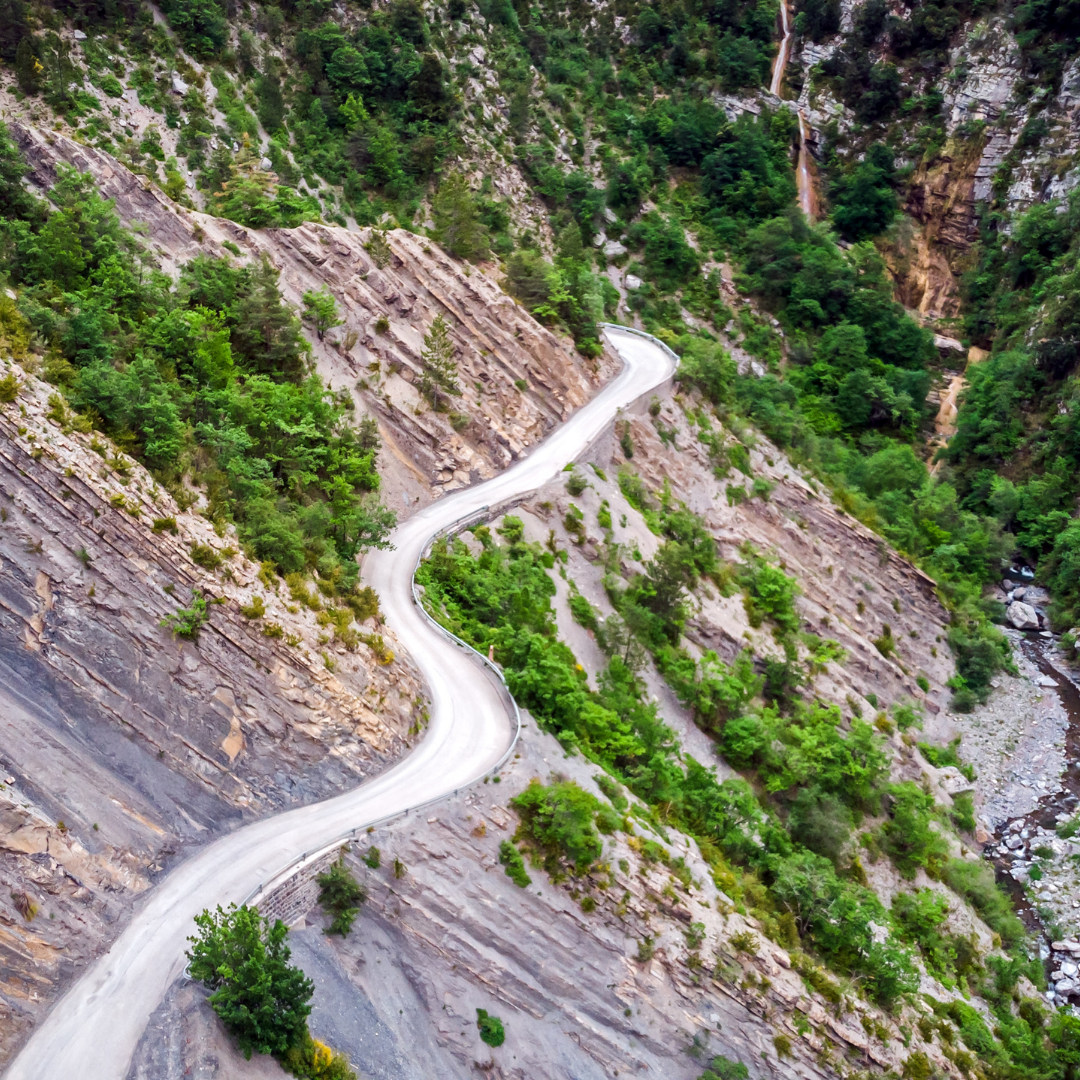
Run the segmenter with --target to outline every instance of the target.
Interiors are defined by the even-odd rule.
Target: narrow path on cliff
[[[54,1080],[62,1076],[85,1080],[122,1080],[147,1020],[185,964],[184,951],[194,916],[205,908],[243,902],[295,860],[336,843],[349,833],[470,785],[499,764],[514,742],[515,729],[508,715],[505,691],[480,663],[471,661],[414,604],[412,585],[416,563],[432,537],[469,516],[535,490],[586,449],[627,405],[659,386],[675,372],[674,356],[658,343],[620,328],[607,328],[605,334],[624,362],[619,375],[525,459],[490,481],[443,498],[400,526],[392,537],[396,549],[366,556],[363,579],[378,590],[386,619],[427,680],[431,701],[429,729],[417,748],[394,767],[344,795],[254,823],[220,839],[176,867],[146,898],[120,937],[55,1006],[7,1070],[5,1080]]]

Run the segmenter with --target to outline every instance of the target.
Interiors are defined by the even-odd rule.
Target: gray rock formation
[[[1027,603],[1015,599],[1007,608],[1006,615],[1010,623],[1018,630],[1038,629],[1040,624],[1038,615],[1035,609]]]
[[[143,469],[97,437],[64,431],[47,417],[49,387],[25,376],[18,401],[0,407],[0,701],[6,728],[0,747],[0,911],[8,944],[0,961],[0,1063],[58,992],[116,934],[136,897],[188,850],[249,819],[328,796],[382,769],[402,753],[419,709],[419,684],[403,658],[383,667],[368,652],[343,655],[333,676],[314,647],[317,627],[311,614],[292,617],[271,590],[265,590],[275,616],[295,634],[296,647],[265,636],[239,612],[239,601],[251,597],[258,567],[242,558],[232,559],[231,582],[195,566],[186,547],[192,539],[222,546],[208,521],[180,509]],[[159,624],[189,597],[193,585],[221,599],[196,642],[182,641]],[[177,520],[177,535],[151,529],[155,516]]]

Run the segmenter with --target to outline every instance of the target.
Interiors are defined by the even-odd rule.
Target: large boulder
[[[1040,624],[1038,616],[1034,608],[1028,604],[1020,601],[1014,601],[1009,605],[1006,614],[1009,621],[1017,630],[1037,630]]]

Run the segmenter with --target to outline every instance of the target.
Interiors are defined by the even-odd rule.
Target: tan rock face
[[[950,145],[931,164],[921,166],[909,183],[904,210],[911,217],[901,222],[896,245],[886,251],[886,258],[894,275],[898,300],[907,307],[931,319],[956,317],[960,309],[959,276],[965,268],[963,260],[976,237],[977,219],[974,191],[982,152],[981,140]]]
[[[394,509],[410,509],[440,490],[451,490],[500,471],[591,397],[617,366],[611,355],[587,362],[568,341],[543,328],[482,269],[456,263],[423,238],[399,229],[387,234],[393,257],[378,269],[364,246],[369,234],[309,223],[295,229],[258,231],[179,207],[143,178],[135,176],[106,153],[35,128],[13,125],[13,132],[32,170],[30,180],[43,190],[53,185],[58,164],[67,164],[94,175],[104,196],[114,200],[122,221],[143,226],[163,268],[172,273],[199,254],[230,256],[225,242],[241,248],[241,262],[266,256],[281,273],[280,289],[299,308],[303,292],[326,287],[334,295],[345,322],[312,345],[317,368],[331,387],[352,392],[360,409],[376,414],[389,444],[382,460]],[[439,313],[448,321],[458,354],[460,394],[451,399],[449,413],[435,413],[418,391],[424,334]]]
[[[403,752],[422,707],[420,683],[403,656],[384,666],[365,645],[354,653],[321,641],[314,613],[288,611],[288,596],[258,580],[258,566],[235,554],[240,543],[194,513],[183,513],[143,469],[100,437],[66,432],[46,417],[51,388],[15,368],[23,388],[17,401],[0,409],[0,853],[0,1062],[66,983],[117,933],[135,897],[187,849],[255,816],[329,796],[381,770]],[[160,625],[163,618],[188,602],[193,587],[218,600],[196,643],[182,641]],[[210,573],[191,562],[191,543],[233,550],[221,573]],[[248,621],[238,607],[262,595],[267,617],[282,627],[282,639],[263,636],[264,620]],[[156,518],[175,520],[176,533],[151,528]],[[332,674],[322,653],[336,662]]]

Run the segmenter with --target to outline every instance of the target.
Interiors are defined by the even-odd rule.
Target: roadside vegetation
[[[1014,1015],[1013,999],[1020,977],[1043,981],[1038,960],[1029,958],[1024,929],[995,883],[990,866],[951,855],[949,819],[917,784],[890,782],[881,734],[864,720],[842,725],[840,711],[797,694],[767,696],[763,680],[743,658],[728,666],[713,655],[696,664],[678,649],[685,592],[704,574],[713,582],[735,582],[740,571],[721,565],[712,543],[687,511],[653,505],[658,526],[680,537],[668,540],[627,588],[609,590],[620,615],[600,622],[578,604],[578,621],[592,619],[611,657],[592,690],[572,651],[558,639],[553,608],[555,552],[523,540],[518,520],[507,516],[500,530],[504,543],[485,525],[472,530],[484,549],[475,557],[462,541],[439,541],[417,573],[429,610],[445,625],[485,654],[491,648],[515,697],[570,753],[583,755],[603,769],[597,779],[610,805],[570,781],[533,782],[510,802],[520,821],[516,836],[499,849],[508,874],[520,873],[518,848],[557,882],[598,868],[605,833],[630,830],[628,795],[656,828],[674,827],[695,839],[717,885],[742,912],[755,916],[765,933],[813,967],[815,958],[886,1010],[899,1010],[919,989],[918,961],[946,986],[981,996],[997,1020],[993,1037],[976,1010],[945,1005],[929,1022],[948,1043],[957,1029],[968,1047],[986,1046],[1011,1076],[1066,1076],[1069,1047],[1080,1044],[1080,1024],[1028,1002]],[[635,666],[651,653],[717,740],[718,751],[746,777],[719,781],[713,769],[686,754],[647,697]],[[904,880],[923,872],[969,902],[994,932],[1006,956],[985,956],[970,939],[947,929],[948,902],[927,888],[901,892],[889,910],[866,884],[861,860],[889,857]],[[763,560],[751,557],[742,572],[744,594],[781,637],[798,629],[789,621],[795,584]],[[908,726],[915,716],[903,706],[893,719]],[[627,626],[640,648],[627,650]]]
[[[667,822],[696,837],[720,887],[751,909],[776,938],[792,945],[802,942],[840,972],[857,975],[872,998],[889,1008],[917,985],[910,952],[898,938],[876,941],[871,926],[889,924],[890,917],[874,894],[860,883],[851,841],[856,823],[868,815],[884,819],[870,840],[909,877],[917,867],[942,878],[950,864],[939,810],[914,784],[889,785],[881,737],[871,725],[857,719],[843,732],[839,710],[778,692],[768,699],[752,665],[742,660],[728,666],[711,654],[698,665],[678,648],[686,593],[702,572],[722,577],[713,541],[704,536],[691,514],[673,511],[667,526],[683,538],[666,542],[629,587],[613,594],[624,627],[676,677],[672,683],[697,713],[729,761],[753,779],[718,781],[713,770],[682,753],[675,735],[647,700],[639,675],[624,659],[625,647],[613,653],[594,691],[567,645],[558,640],[553,612],[552,551],[515,539],[500,545],[486,527],[475,530],[485,549],[475,558],[461,542],[437,544],[417,576],[433,614],[480,651],[492,648],[514,695],[569,751],[582,753]],[[511,802],[522,820],[517,840],[553,877],[583,872],[600,858],[600,833],[620,827],[620,818],[574,784],[531,785]],[[747,591],[780,629],[789,617],[792,582],[761,560],[748,571]],[[1000,925],[1014,945],[1023,938],[1017,923],[1004,919]],[[513,518],[507,518],[502,533],[518,537]]]
[[[274,1055],[284,1070],[303,1080],[357,1080],[346,1058],[311,1037],[307,1024],[314,985],[299,968],[289,964],[291,952],[286,942],[287,928],[279,919],[271,923],[254,908],[232,906],[227,910],[205,911],[195,918],[197,933],[188,939],[193,947],[187,952],[190,974],[212,991],[208,1001],[248,1060],[254,1053]]]

